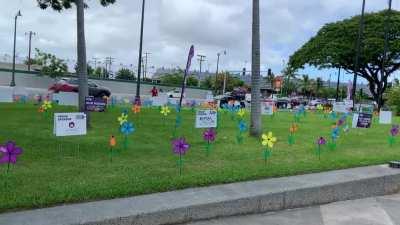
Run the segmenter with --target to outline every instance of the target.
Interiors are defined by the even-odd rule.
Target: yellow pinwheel
[[[324,108],[322,104],[318,104],[317,107],[318,112],[319,111],[323,111]]]
[[[240,109],[237,113],[238,116],[242,118],[244,117],[246,113],[245,109]]]
[[[168,106],[163,106],[161,109],[160,113],[165,116],[169,116],[167,115],[171,112]]]
[[[274,133],[270,132],[267,134],[263,134],[262,137],[262,145],[272,149],[274,145],[277,141],[277,138],[273,136],[273,134]]]
[[[128,121],[128,115],[124,113],[119,117],[118,116],[118,121],[120,124],[121,125],[122,125]]]
[[[52,108],[52,105],[50,101],[45,100],[43,103],[42,108],[46,111]]]

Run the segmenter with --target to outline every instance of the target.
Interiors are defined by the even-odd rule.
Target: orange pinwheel
[[[295,123],[291,125],[290,129],[290,133],[296,133],[298,130],[298,125]]]
[[[110,147],[115,147],[116,145],[116,140],[115,136],[111,136],[109,142]]]
[[[135,104],[132,108],[132,112],[134,112],[136,114],[141,112],[141,106],[137,104]]]
[[[44,108],[43,107],[39,107],[38,110],[39,113],[43,113],[44,112]]]

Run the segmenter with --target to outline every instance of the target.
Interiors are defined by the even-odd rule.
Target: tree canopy
[[[366,79],[369,83],[369,88],[374,98],[379,103],[382,98],[382,94],[386,89],[388,85],[388,77],[400,67],[400,12],[396,11],[382,11],[378,12],[365,14],[365,29],[362,39],[360,57],[360,65],[357,74]],[[313,37],[291,56],[289,62],[289,66],[294,70],[302,69],[306,65],[314,66],[320,69],[329,68],[341,68],[350,73],[354,73],[355,67],[356,45],[359,28],[360,16],[356,16],[342,21],[327,24],[321,28],[317,34]],[[384,61],[385,25],[386,20],[388,23],[388,51]],[[381,73],[384,76],[380,77]]]
[[[44,75],[52,77],[57,77],[65,75],[68,71],[68,67],[64,60],[58,58],[54,55],[49,53],[42,52],[37,48],[34,50],[36,51],[35,56],[31,61],[30,63],[33,64],[40,65],[42,69],[41,70],[41,74]]]
[[[55,10],[57,11],[61,11],[64,9],[68,9],[72,7],[72,4],[75,4],[75,0],[37,0],[39,7],[43,9],[46,9],[50,7]],[[103,6],[107,6],[111,4],[115,3],[116,0],[99,0],[100,4]],[[86,9],[88,7],[86,3],[85,5]]]

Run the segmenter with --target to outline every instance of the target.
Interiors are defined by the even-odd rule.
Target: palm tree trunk
[[[258,137],[262,134],[261,114],[260,91],[261,78],[260,75],[260,16],[259,11],[260,9],[259,4],[259,0],[253,0],[253,12],[252,35],[252,69],[251,86],[251,113],[250,136]]]
[[[89,126],[89,113],[85,109],[85,97],[89,96],[88,85],[87,69],[86,54],[86,43],[85,39],[84,16],[84,0],[76,0],[77,14],[77,66],[78,64],[77,72],[79,83],[79,112],[85,112],[87,117],[87,123]]]

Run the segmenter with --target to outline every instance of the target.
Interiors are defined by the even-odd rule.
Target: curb
[[[400,170],[383,166],[376,166],[342,170],[280,178],[215,186],[203,188],[198,188],[126,198],[61,206],[51,208],[4,214],[0,214],[0,224],[15,225],[108,225],[112,224],[129,225],[156,225],[177,224],[223,217],[260,213],[325,204],[334,202],[394,194],[400,192]]]

